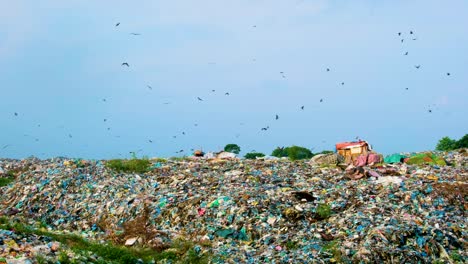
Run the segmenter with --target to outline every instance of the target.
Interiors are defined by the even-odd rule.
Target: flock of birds
[[[409,38],[413,41],[418,40],[413,31],[409,31]],[[405,42],[404,33],[398,31],[398,35],[400,38],[400,42],[403,43]],[[130,64],[127,62],[122,62],[120,66],[129,68]],[[284,71],[279,72],[281,78],[286,79],[287,77]],[[266,131],[270,129],[269,125],[260,128],[260,131]],[[279,120],[280,118],[279,114],[274,114],[274,120]],[[2,150],[12,146],[10,143],[6,145],[2,146]],[[413,66],[417,71],[422,67],[418,64]],[[202,102],[205,100],[201,97],[197,97],[197,102]],[[129,34],[135,36],[139,36],[142,34],[133,32]],[[305,109],[305,105],[301,105],[298,110],[302,111]],[[320,98],[318,103],[323,103],[325,98]],[[154,142],[151,138],[146,141],[151,144]],[[136,152],[132,151],[128,153],[134,154],[143,150],[141,149]],[[175,152],[176,153],[182,153],[185,151],[182,149]],[[150,90],[154,88],[150,85],[145,86]],[[409,52],[407,51],[403,53],[404,56],[408,56]],[[225,92],[224,95],[226,96],[230,96],[230,92]],[[325,71],[330,73],[331,69],[330,68],[326,68]],[[105,123],[109,120],[105,117],[102,121]],[[119,27],[121,23],[120,22],[115,24],[115,27]],[[430,107],[427,112],[432,113],[433,110]],[[18,118],[18,112],[14,112],[14,116]],[[73,134],[68,134],[68,138],[73,138]],[[185,137],[186,133],[184,130],[181,134]],[[107,102],[107,98],[103,98],[102,101]],[[446,75],[451,76],[450,72],[447,72]],[[345,86],[345,82],[341,82],[340,84]],[[211,90],[212,93],[216,92],[216,89]],[[35,141],[39,141],[39,139],[33,137]],[[177,138],[177,135],[173,135],[172,138]],[[31,137],[30,135],[24,134],[24,136]],[[410,90],[407,86],[404,90]],[[108,132],[112,128],[107,127]],[[163,104],[170,104],[168,101]],[[195,122],[194,126],[199,126]],[[239,133],[235,136],[239,138]],[[256,28],[256,24],[252,27]],[[212,62],[208,64],[216,64]],[[121,136],[115,136],[119,138]],[[195,149],[191,149],[192,152]],[[240,124],[243,125],[243,123]],[[40,127],[40,125],[37,126]]]

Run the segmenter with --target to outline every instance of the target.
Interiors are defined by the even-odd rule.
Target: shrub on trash
[[[232,153],[239,154],[241,150],[239,146],[236,144],[228,144],[224,147],[224,151],[230,152]]]
[[[288,155],[286,149],[283,147],[278,147],[272,152],[271,156],[277,157],[279,158],[284,157],[288,157]]]
[[[244,157],[247,159],[256,159],[258,157],[264,157],[265,155],[265,154],[257,152],[249,152],[251,153],[247,153]]]
[[[316,213],[316,217],[320,219],[325,219],[329,217],[330,217],[331,213],[331,206],[327,204],[322,203],[317,206]]]
[[[121,172],[144,173],[148,171],[150,167],[151,163],[148,159],[134,159],[128,160],[118,159],[114,159],[106,162],[105,165],[107,168],[120,172]]]

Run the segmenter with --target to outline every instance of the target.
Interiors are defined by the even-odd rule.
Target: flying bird
[[[196,98],[200,101],[202,101],[204,100],[199,97]]]
[[[252,26],[255,28],[258,26],[254,25]]]
[[[229,96],[230,95],[229,92],[226,92],[225,95]]]
[[[413,34],[413,31],[410,31],[410,34]]]
[[[281,75],[282,73],[282,77],[285,78],[287,77],[284,75],[284,72],[280,72]]]
[[[18,113],[16,112],[13,114],[16,116],[18,116]]]
[[[401,43],[405,42],[404,41],[404,39],[401,39]]]
[[[176,138],[178,136],[173,136],[173,138]]]
[[[301,110],[304,110],[304,106],[301,106]]]
[[[108,127],[107,130],[110,131],[110,129],[112,128]]]
[[[151,140],[147,140],[150,142],[148,143],[153,143],[153,141]]]
[[[452,75],[448,72],[445,74],[448,76]]]
[[[108,120],[106,119],[102,120],[105,122]]]
[[[342,82],[341,85],[344,85],[346,83]]]
[[[212,91],[213,92],[215,92],[214,88]]]
[[[117,27],[121,24],[120,23],[121,22],[116,23],[115,27]]]
[[[405,52],[404,56],[405,55],[408,55],[409,52]]]
[[[121,66],[125,66],[129,67],[129,64],[126,62],[125,62],[121,64]]]
[[[72,138],[72,135],[70,134],[67,136],[70,138]]]
[[[182,132],[183,135],[185,135],[185,132]]]
[[[430,113],[432,113],[432,110],[430,109],[427,111]]]
[[[416,38],[411,39],[414,41],[418,39]]]
[[[400,32],[398,32],[398,36],[401,36],[402,33]]]
[[[133,33],[133,32],[129,34],[136,36],[141,35],[140,33]]]
[[[323,99],[320,99],[320,102],[323,102]]]
[[[104,102],[106,102],[106,99],[104,98],[101,100]]]
[[[275,119],[278,120],[279,119],[279,115],[278,117],[277,113]]]
[[[418,69],[422,66],[419,65],[415,65],[415,68]]]
[[[325,70],[328,72],[331,70],[328,68]]]
[[[405,88],[405,90],[409,90],[409,88]]]
[[[269,126],[262,128],[261,130],[265,131],[269,129]]]
[[[8,144],[6,145],[5,145],[1,148],[4,149],[8,147],[12,145]]]
[[[146,86],[151,90],[154,89],[149,85]]]

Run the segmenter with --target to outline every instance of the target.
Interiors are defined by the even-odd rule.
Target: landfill
[[[94,241],[107,241],[128,231],[128,223],[137,223],[139,219],[148,219],[147,228],[156,231],[148,234],[134,232],[122,238],[119,243],[128,247],[145,246],[155,247],[181,237],[192,240],[203,249],[213,253],[212,263],[467,263],[468,153],[464,150],[436,154],[446,161],[409,164],[400,162],[400,157],[392,160],[392,164],[380,163],[362,167],[353,165],[343,168],[334,164],[329,166],[307,161],[290,161],[282,159],[267,159],[249,160],[237,159],[221,160],[189,159],[176,161],[153,159],[150,172],[140,174],[115,172],[105,166],[106,161],[58,158],[43,160],[32,158],[22,160],[0,159],[0,170],[4,172],[13,170],[18,172],[14,181],[0,189],[0,217],[42,223],[49,230],[75,233]],[[0,264],[2,259],[7,263],[35,263],[35,254],[56,255],[61,245],[50,238],[19,234],[12,230],[0,230]]]

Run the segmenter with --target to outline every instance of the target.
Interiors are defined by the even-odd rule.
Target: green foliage
[[[280,158],[283,157],[288,157],[287,148],[281,147],[276,147],[278,148],[274,149],[271,155],[272,156]]]
[[[62,251],[59,254],[58,259],[59,263],[64,264],[69,264],[71,263],[70,258],[67,254],[66,252]]]
[[[302,147],[296,146],[292,146],[287,148],[286,148],[289,159],[293,161],[298,160],[304,159],[308,159],[312,158],[313,154],[312,153],[309,149]]]
[[[449,151],[455,149],[457,144],[457,141],[452,139],[448,137],[442,137],[444,138],[440,139],[436,147],[436,150],[443,151]]]
[[[265,154],[257,152],[249,152],[251,153],[247,153],[244,157],[247,159],[256,159],[258,157],[264,157],[265,155]]]
[[[288,147],[278,147],[274,150],[273,151],[271,155],[277,157],[281,158],[282,157],[289,157],[289,159],[293,161],[303,159],[309,159],[313,157],[313,153],[308,149],[303,147],[292,145],[294,146]]]
[[[224,147],[224,151],[230,152],[232,153],[239,154],[241,150],[239,146],[236,144],[228,144]]]
[[[336,262],[341,263],[342,261],[342,257],[341,252],[339,248],[340,245],[339,245],[338,241],[334,240],[327,243],[323,246],[323,250],[328,253],[332,255]]]
[[[328,218],[331,214],[331,206],[327,204],[323,204],[323,203],[318,205],[316,210],[316,214],[320,219],[324,219]]]
[[[117,159],[113,159],[115,160],[110,160],[105,163],[105,166],[110,169],[120,172],[121,172],[144,173],[148,171],[150,167],[151,163],[148,159],[133,159],[129,160]]]
[[[468,134],[465,134],[463,137],[456,142],[456,148],[468,148]]]
[[[10,183],[14,181],[14,178],[10,177],[5,177],[7,178],[1,177],[0,178],[0,187],[6,186],[10,184]]]
[[[298,248],[299,246],[297,242],[295,241],[289,240],[286,244],[287,249],[289,250],[293,250]]]
[[[43,255],[39,254],[37,255],[36,256],[36,260],[38,264],[46,264],[47,262],[47,260]]]

